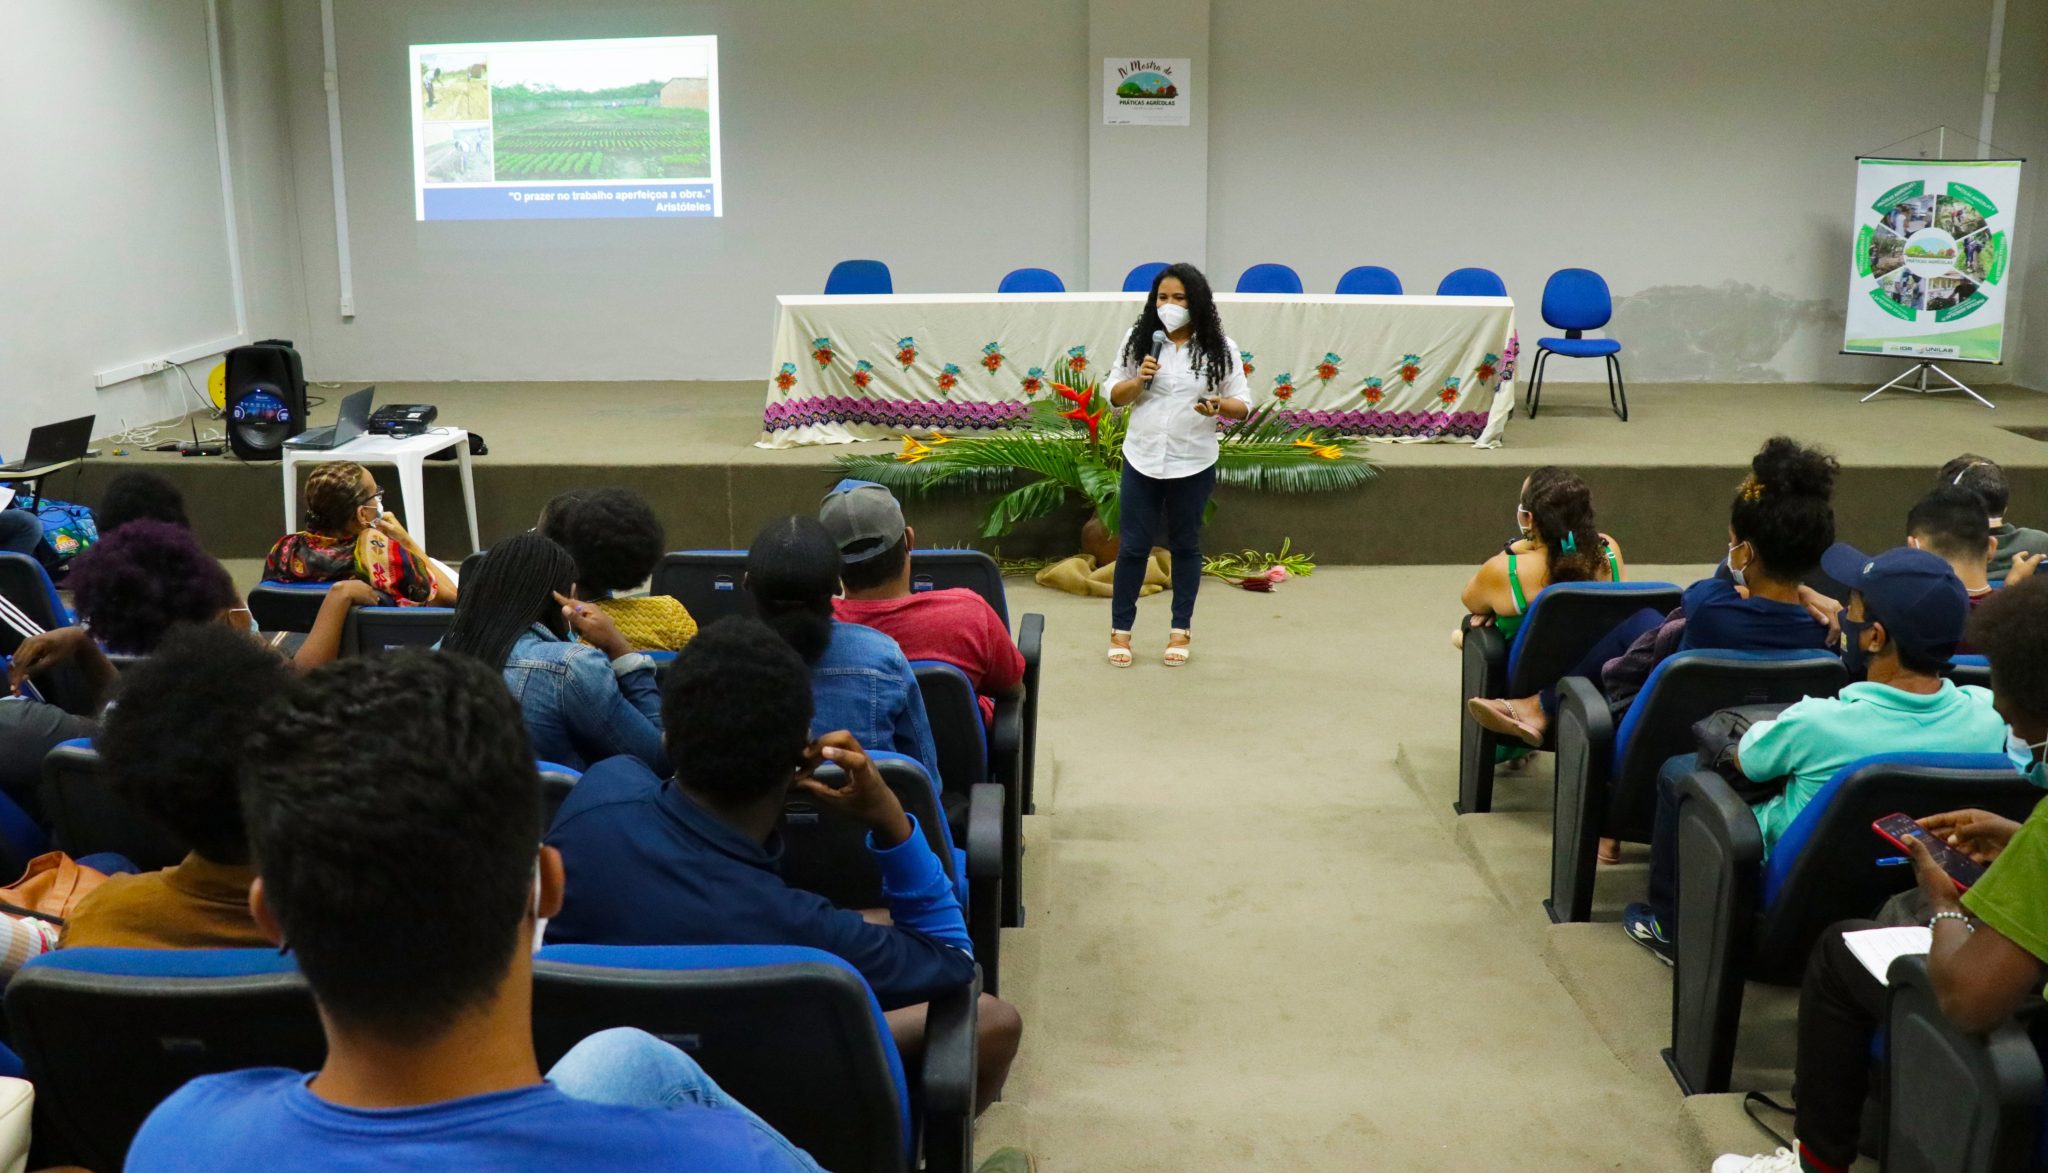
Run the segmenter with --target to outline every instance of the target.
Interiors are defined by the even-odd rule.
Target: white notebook
[[[1848,948],[1881,984],[1888,985],[1888,971],[1893,961],[1902,956],[1927,954],[1931,948],[1931,930],[1926,926],[1911,926],[1876,928],[1845,933],[1843,939]]]

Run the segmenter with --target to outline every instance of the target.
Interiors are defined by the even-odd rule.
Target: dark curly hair
[[[204,859],[225,864],[246,863],[248,854],[238,783],[244,748],[258,723],[254,716],[293,681],[287,662],[247,635],[218,624],[184,625],[165,635],[155,652],[122,674],[118,703],[111,707],[96,742],[106,776],[113,789],[136,808],[170,828]]]
[[[1988,458],[1972,453],[1964,453],[1948,461],[1937,474],[1937,485],[1947,485],[1970,490],[1981,499],[1989,516],[2002,518],[2009,503],[2010,486],[2002,467]]]
[[[1530,512],[1537,534],[1545,546],[1551,582],[1596,581],[1608,572],[1589,488],[1578,475],[1555,466],[1546,466],[1531,473],[1523,507]]]
[[[1990,526],[1983,498],[1970,490],[1952,484],[1936,486],[1914,504],[1907,516],[1907,534],[1919,539],[1923,547],[1945,560],[1984,563],[1989,557]]]
[[[237,594],[226,570],[201,548],[191,531],[163,521],[132,521],[93,545],[74,561],[67,582],[74,592],[77,610],[94,635],[112,652],[148,654],[175,624],[213,622],[237,602]]]
[[[1751,471],[1737,488],[1731,504],[1730,525],[1738,542],[1748,542],[1767,574],[1776,579],[1798,582],[1811,573],[1836,537],[1831,495],[1840,466],[1833,456],[1780,435],[1767,440],[1751,461]]]
[[[709,625],[683,648],[664,677],[662,709],[666,748],[679,781],[693,788],[741,803],[788,785],[808,743],[813,707],[809,668],[784,639],[763,622],[732,615]]]
[[[1992,688],[2002,711],[2028,716],[2038,722],[2048,722],[2048,578],[2031,577],[1992,593],[1968,618],[1966,641],[1985,655],[1990,665]]]
[[[576,582],[581,598],[596,599],[636,587],[648,579],[665,550],[665,529],[647,501],[637,493],[619,487],[565,493],[550,501],[543,515],[541,532],[567,550],[576,563]]]
[[[142,470],[128,470],[120,473],[110,479],[94,512],[95,523],[102,538],[130,522],[138,520],[154,520],[190,528],[181,492],[167,479],[159,474]]]
[[[353,1030],[409,1045],[440,1037],[457,1018],[493,994],[511,966],[520,927],[529,912],[542,829],[540,783],[521,712],[495,671],[468,657],[404,649],[330,663],[296,681],[267,709],[244,757],[242,791],[244,818],[266,897],[324,1013]]]
[[[1159,285],[1168,277],[1178,279],[1187,294],[1189,318],[1194,330],[1190,341],[1194,370],[1212,389],[1223,383],[1239,360],[1229,350],[1209,282],[1199,269],[1187,262],[1170,264],[1154,277],[1141,311],[1125,343],[1121,358],[1123,363],[1134,366],[1150,355],[1154,331],[1164,330],[1157,311]]]

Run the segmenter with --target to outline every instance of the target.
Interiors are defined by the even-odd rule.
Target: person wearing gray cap
[[[933,660],[957,666],[975,687],[985,724],[992,722],[996,700],[1021,692],[1025,661],[999,615],[975,590],[959,588],[912,592],[910,556],[916,531],[906,524],[900,505],[886,487],[870,482],[845,479],[823,498],[818,518],[840,549],[843,596],[834,600],[834,614],[839,621],[871,627],[894,639],[910,661]]]

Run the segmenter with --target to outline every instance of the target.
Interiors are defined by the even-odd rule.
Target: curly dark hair
[[[808,744],[813,701],[808,667],[786,641],[767,625],[745,617],[729,616],[709,625],[679,653],[664,678],[662,709],[666,748],[679,781],[693,788],[742,803],[789,784]]]
[[[1919,539],[1924,548],[1948,561],[1988,562],[1990,535],[1988,514],[1982,497],[1968,489],[1951,484],[1937,486],[1915,503],[1906,517],[1908,534]]]
[[[109,711],[96,742],[107,779],[114,790],[136,808],[170,828],[204,859],[223,864],[245,863],[249,857],[238,786],[243,750],[257,724],[254,715],[292,683],[288,663],[247,635],[217,624],[184,625],[165,635],[155,652],[123,673],[118,702]]]
[[[1751,461],[1751,471],[1737,488],[1730,509],[1730,526],[1738,542],[1748,542],[1769,577],[1796,582],[1810,574],[1836,538],[1831,496],[1840,465],[1832,455],[1781,435],[1768,440]]]
[[[110,479],[94,512],[95,523],[102,538],[129,522],[139,520],[154,520],[190,528],[181,492],[167,479],[159,474],[142,470],[128,470],[120,473]]]
[[[270,905],[322,1010],[338,1024],[407,1046],[440,1037],[456,1019],[494,994],[512,963],[520,926],[530,910],[541,831],[541,784],[520,710],[495,671],[468,657],[407,649],[335,661],[297,680],[267,708],[243,758],[242,801],[249,841]]]
[[[1177,279],[1184,287],[1188,300],[1189,320],[1193,327],[1191,342],[1193,369],[1212,389],[1224,382],[1239,360],[1229,351],[1210,284],[1198,268],[1188,263],[1180,262],[1169,265],[1154,277],[1141,311],[1125,343],[1121,361],[1134,366],[1150,355],[1154,331],[1164,330],[1157,311],[1159,285],[1168,277]]]
[[[190,530],[163,521],[133,521],[96,543],[74,561],[68,579],[81,618],[110,651],[143,655],[153,650],[174,624],[212,622],[237,603],[237,594],[226,570],[201,548]]]
[[[2013,713],[2048,723],[2048,578],[2031,577],[1994,592],[1969,616],[1966,642],[1983,652],[1989,662],[1993,692],[2009,718]]]
[[[621,488],[604,488],[563,494],[549,503],[542,519],[541,532],[567,550],[576,563],[576,582],[581,598],[602,598],[637,586],[648,579],[665,550],[665,529],[647,501],[637,493]]]
[[[2001,466],[1988,458],[1972,453],[1964,453],[1950,460],[1942,467],[1937,476],[1937,485],[1949,485],[1969,490],[1981,499],[1989,516],[2002,518],[2009,503],[2010,489],[2008,480]]]
[[[1597,581],[1608,572],[1589,487],[1578,475],[1555,466],[1546,466],[1531,473],[1523,507],[1530,512],[1537,534],[1546,546],[1550,582]]]

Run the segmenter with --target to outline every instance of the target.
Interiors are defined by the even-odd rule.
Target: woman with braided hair
[[[396,605],[454,605],[457,599],[457,582],[447,568],[432,560],[383,504],[383,495],[372,474],[354,462],[329,462],[313,467],[304,490],[306,529],[282,536],[271,548],[265,562],[265,580],[314,583],[359,579]]]

